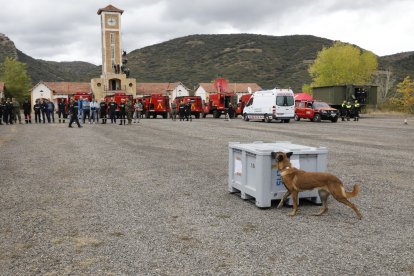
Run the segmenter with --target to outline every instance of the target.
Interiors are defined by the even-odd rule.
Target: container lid
[[[258,141],[253,143],[242,144],[237,142],[230,142],[228,148],[237,149],[258,155],[269,155],[273,152],[281,151],[284,152],[293,152],[293,154],[327,154],[327,147],[312,147],[303,145],[293,144],[289,142],[285,141],[276,142],[268,143]]]

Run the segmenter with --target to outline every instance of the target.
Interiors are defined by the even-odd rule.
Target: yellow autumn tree
[[[410,113],[414,113],[414,81],[411,80],[410,76],[407,76],[402,82],[397,85],[397,91],[396,95],[391,101],[392,104],[397,107],[397,110],[400,110],[404,112]]]
[[[377,57],[372,52],[363,50],[351,45],[340,42],[335,42],[333,46],[329,48],[324,48],[319,52],[315,61],[308,70],[312,79],[312,87],[321,86],[325,86],[347,84],[363,85],[371,82],[373,74],[377,69],[378,65]]]

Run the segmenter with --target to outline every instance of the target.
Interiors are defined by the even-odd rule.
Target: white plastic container
[[[286,152],[293,152],[290,159],[293,167],[299,168],[309,172],[322,172],[326,171],[327,165],[327,149],[323,147],[318,148],[294,144],[287,142],[264,143],[260,141],[248,144],[243,144],[236,142],[229,142],[229,168],[228,188],[230,193],[240,192],[242,199],[247,199],[254,198],[258,207],[263,208],[270,207],[272,200],[280,200],[287,190],[283,184],[278,170],[270,168],[275,161],[271,159],[271,153],[279,151]],[[299,198],[306,198],[316,203],[321,203],[317,190],[299,192]],[[290,196],[288,205],[293,205]]]

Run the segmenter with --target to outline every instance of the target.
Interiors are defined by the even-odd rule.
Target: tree
[[[305,93],[312,95],[312,89],[310,85],[311,84],[303,84],[302,87],[302,92]]]
[[[374,83],[379,86],[378,87],[378,93],[379,99],[378,99],[380,103],[384,103],[389,97],[391,93],[391,88],[393,88],[396,81],[396,79],[392,72],[391,72],[389,68],[388,70],[378,71],[375,72],[374,77]]]
[[[414,113],[414,81],[411,80],[410,76],[407,76],[402,82],[397,85],[397,91],[396,96],[390,101],[395,105],[397,105],[398,109],[404,112],[413,113]]]
[[[24,98],[29,96],[29,90],[32,86],[30,77],[28,76],[26,68],[26,64],[18,61],[12,58],[8,57],[4,61],[0,68],[0,78],[5,84],[6,89],[5,94],[6,97],[13,97],[22,102]]]
[[[372,76],[377,69],[378,64],[377,57],[371,52],[360,49],[351,45],[340,42],[336,42],[331,48],[324,48],[319,52],[315,61],[308,70],[313,81],[311,86],[323,86],[347,84],[363,85],[371,82]]]

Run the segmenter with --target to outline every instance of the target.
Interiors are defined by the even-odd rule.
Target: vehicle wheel
[[[313,118],[313,121],[316,122],[321,122],[321,118],[320,114],[315,114]]]
[[[245,112],[243,116],[244,121],[249,121],[249,120],[248,116]]]
[[[300,117],[296,114],[295,113],[294,120],[296,121],[300,121]]]
[[[330,120],[334,123],[336,123],[338,121],[338,117],[335,117]]]
[[[269,115],[265,114],[264,117],[264,121],[267,123],[269,123],[273,120],[272,119]]]
[[[290,119],[285,119],[284,118],[283,123],[289,123],[290,121]]]
[[[206,115],[206,113],[202,113],[202,117],[205,118],[206,118],[207,113]]]
[[[195,116],[196,119],[199,119],[200,117],[200,113],[196,113]]]
[[[153,114],[153,119],[156,119],[157,115],[158,114]]]
[[[163,115],[163,119],[167,119],[168,117],[168,113],[164,113]]]
[[[218,118],[218,116],[219,112],[216,110],[214,110],[213,113],[213,118]]]
[[[146,112],[145,114],[145,118],[149,119],[150,117],[150,116],[149,112]]]

